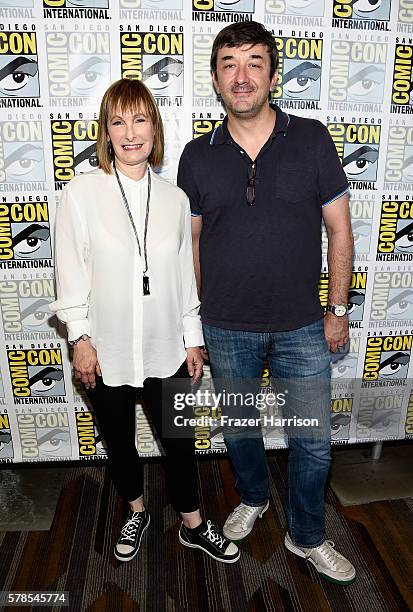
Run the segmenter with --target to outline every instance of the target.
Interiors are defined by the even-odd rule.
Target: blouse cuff
[[[190,348],[204,346],[204,340],[201,328],[200,330],[195,330],[188,332],[184,334],[184,344],[185,348]]]
[[[66,323],[68,335],[68,340],[71,341],[75,340],[79,338],[85,334],[91,337],[91,330],[89,322],[86,318],[81,320],[73,321]]]

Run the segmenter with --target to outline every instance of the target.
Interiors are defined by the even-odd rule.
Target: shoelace
[[[333,569],[336,570],[337,568],[337,563],[341,558],[341,557],[334,547],[335,546],[334,542],[330,540],[326,540],[320,547],[316,547],[318,551],[327,562],[332,565]],[[306,556],[311,556],[311,551],[310,553]]]
[[[231,524],[240,520],[242,527],[245,527],[247,522],[257,509],[257,508],[245,505],[239,505],[233,512],[231,517],[228,522]]]
[[[140,523],[143,519],[142,513],[134,512],[131,518],[127,522],[124,526],[121,531],[122,537],[124,540],[133,541],[136,535],[136,532],[138,528]]]
[[[202,534],[203,536],[208,538],[209,541],[217,546],[222,549],[226,541],[226,538],[220,535],[216,530],[216,526],[208,519],[207,523],[207,527]]]

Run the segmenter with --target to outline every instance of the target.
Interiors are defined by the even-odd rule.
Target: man
[[[297,428],[289,430],[289,459],[285,511],[288,529],[284,543],[290,551],[309,560],[324,577],[342,584],[353,582],[355,575],[354,567],[325,539],[324,488],[330,462],[329,408],[330,404],[330,353],[348,341],[347,296],[351,273],[353,244],[348,203],[348,183],[327,129],[318,121],[291,116],[267,100],[277,80],[278,56],[272,35],[259,23],[247,22],[229,25],[217,35],[212,49],[211,69],[214,86],[228,112],[222,126],[186,145],[180,161],[178,183],[190,198],[193,217],[193,247],[205,340],[214,379],[259,379],[266,358],[273,377],[292,382],[296,396],[284,406],[288,416],[309,415],[318,419],[320,426],[316,432],[299,433]],[[268,508],[268,476],[262,436],[232,434],[228,430],[224,436],[241,500],[224,525],[225,536],[238,541],[249,534],[255,522]],[[323,218],[328,234],[329,306],[324,320],[317,289],[321,263],[321,222]]]

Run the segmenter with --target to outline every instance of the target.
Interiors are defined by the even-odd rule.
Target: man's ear
[[[276,70],[271,80],[270,89],[271,92],[274,91],[276,84],[277,84],[279,75],[278,70]]]

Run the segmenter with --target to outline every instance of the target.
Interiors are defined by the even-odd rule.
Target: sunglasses
[[[255,203],[255,186],[256,170],[256,166],[255,162],[249,167],[248,174],[248,181],[246,191],[246,197],[247,203],[249,207],[253,206]]]

